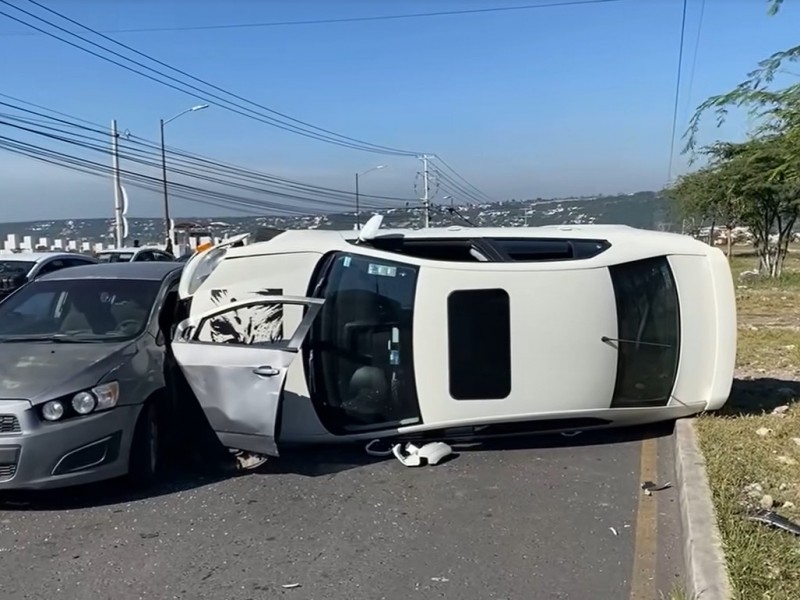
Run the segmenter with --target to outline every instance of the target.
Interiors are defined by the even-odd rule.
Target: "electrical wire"
[[[678,111],[682,70],[684,43],[686,27],[686,20],[688,0],[683,0],[682,5],[682,12],[678,58],[675,93],[673,111],[669,158],[667,182],[671,182],[674,156],[674,149],[678,118]]]
[[[684,115],[688,115],[689,107],[691,102],[693,85],[701,38],[704,19],[706,0],[700,0],[700,9],[698,21],[698,27],[694,45],[693,56],[688,80],[686,96],[686,104],[684,110]]]
[[[102,33],[142,33],[191,31],[264,28],[290,26],[297,26],[331,24],[424,18],[517,11],[587,5],[606,4],[623,0],[568,0],[564,2],[554,2],[502,7],[498,7],[417,13],[324,19],[225,24],[185,26],[130,28],[123,28],[102,30]],[[2,33],[3,36],[37,35],[29,32]]]
[[[225,163],[176,149],[168,148],[169,163],[200,168],[204,171],[213,171],[219,174],[226,174],[235,179],[254,181],[306,192],[311,194],[348,199],[352,197],[352,192],[343,190],[303,183],[261,172]],[[37,119],[2,113],[6,118],[30,124],[40,124],[48,119],[62,125],[93,133],[95,137],[72,133],[68,131],[48,124],[39,126],[58,133],[95,141],[98,136],[103,143],[108,139],[108,131],[96,123],[92,128],[66,119],[50,117],[44,113],[28,109],[9,103],[0,101],[0,105],[43,118]],[[129,151],[160,160],[160,145],[134,136],[125,138],[126,145],[130,144]],[[361,194],[364,199],[370,199],[405,202],[409,199],[371,194]],[[142,149],[135,146],[142,146],[151,150]],[[68,117],[73,118],[63,113],[57,113]],[[42,110],[49,110],[43,106]]]
[[[28,2],[129,51],[191,79],[265,111],[303,126],[293,125],[262,114],[203,90],[191,84],[186,83],[94,42],[34,14],[12,5],[6,0],[0,0],[4,4],[37,20],[103,50],[177,83],[204,94],[200,95],[159,79],[44,30],[32,24],[0,11],[5,16],[92,55],[156,82],[201,100],[238,114],[302,136],[352,149],[382,154],[401,156],[418,156],[423,153],[373,144],[347,136],[313,125],[249,100],[171,66],[131,47],[102,34],[33,0]],[[448,169],[461,179],[467,181],[448,164],[438,157]],[[209,101],[208,97],[217,99],[224,104]]]

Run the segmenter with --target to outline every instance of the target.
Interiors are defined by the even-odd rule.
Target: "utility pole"
[[[112,138],[112,168],[114,189],[115,207],[114,213],[115,217],[115,241],[117,249],[123,247],[123,205],[122,192],[120,178],[119,163],[118,140],[119,139],[116,120],[112,120],[111,128]]]
[[[164,128],[165,124],[164,119],[160,119],[161,156],[162,160],[163,199],[164,203],[165,232],[166,246],[166,251],[171,252],[172,248],[169,206],[168,191],[167,177],[166,158],[165,147]]]
[[[360,217],[359,194],[359,174],[357,171],[355,174],[355,200],[356,222],[356,230],[360,230]]]
[[[422,200],[423,204],[425,229],[430,226],[430,188],[428,164],[429,156],[425,155],[420,157],[423,163],[423,196]]]

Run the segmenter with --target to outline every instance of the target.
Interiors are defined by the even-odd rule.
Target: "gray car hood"
[[[136,340],[116,343],[65,343],[31,342],[0,343],[0,398],[11,399],[24,399],[38,404],[66,394],[70,394],[92,387],[112,369],[118,366],[136,352]]]

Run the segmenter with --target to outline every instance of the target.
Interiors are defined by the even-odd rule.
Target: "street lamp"
[[[161,151],[164,207],[165,223],[166,251],[171,252],[172,248],[172,242],[170,232],[170,219],[168,193],[166,161],[165,147],[164,128],[166,124],[189,112],[194,112],[208,108],[209,104],[200,104],[184,110],[172,117],[166,120],[160,119]]]
[[[359,177],[367,174],[373,171],[385,168],[385,165],[377,165],[361,173],[355,172],[355,198],[356,220],[356,229],[360,231],[360,216],[359,193]]]

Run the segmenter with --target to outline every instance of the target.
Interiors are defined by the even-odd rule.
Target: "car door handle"
[[[279,370],[267,365],[263,366],[260,366],[253,369],[253,373],[259,376],[266,377],[270,377],[278,375],[281,371]]]

